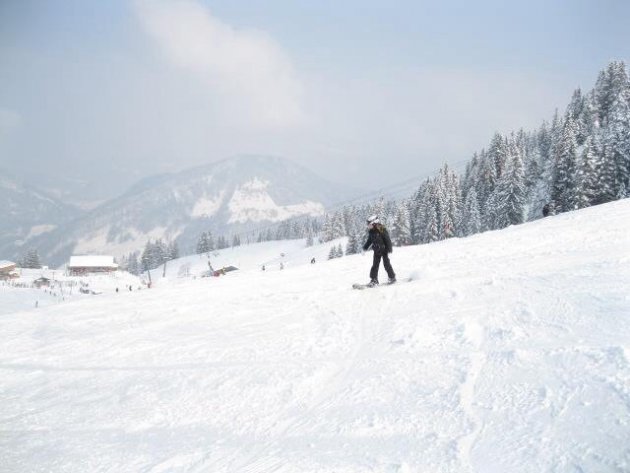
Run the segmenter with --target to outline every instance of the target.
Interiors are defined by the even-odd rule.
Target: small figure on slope
[[[392,284],[396,282],[396,276],[389,259],[389,255],[392,251],[392,243],[386,228],[380,222],[378,216],[374,215],[367,218],[367,224],[369,229],[367,242],[362,246],[366,252],[371,246],[373,251],[373,264],[370,273],[370,283],[367,285],[372,287],[379,284],[378,277],[378,273],[381,259],[383,260],[383,264],[389,278],[388,283]]]

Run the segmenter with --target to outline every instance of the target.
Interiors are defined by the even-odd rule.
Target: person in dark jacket
[[[389,277],[388,284],[396,283],[396,276],[389,259],[389,255],[392,251],[392,243],[386,228],[380,222],[378,216],[374,215],[367,219],[368,229],[368,241],[362,246],[366,252],[371,246],[373,251],[373,264],[370,273],[370,281],[369,286],[374,286],[379,284],[378,278],[378,274],[381,258],[383,261],[383,265]]]

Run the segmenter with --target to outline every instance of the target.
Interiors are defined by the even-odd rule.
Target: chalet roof
[[[114,257],[105,255],[84,255],[82,256],[71,256],[68,266],[70,268],[117,268],[118,266],[114,261]]]
[[[16,265],[16,263],[10,261],[4,260],[0,260],[0,270],[2,269],[9,268]]]

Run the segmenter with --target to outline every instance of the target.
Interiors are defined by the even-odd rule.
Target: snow
[[[205,194],[199,199],[195,203],[191,212],[191,217],[206,217],[213,216],[221,207],[224,197],[225,191],[221,191],[217,197],[213,199],[209,199]]]
[[[17,264],[13,262],[6,260],[0,260],[0,269],[5,269],[13,267]]]
[[[114,261],[113,256],[103,255],[79,255],[77,256],[71,256],[70,261],[67,267],[75,268],[79,267],[82,268],[86,267],[99,268],[107,267],[116,268],[118,265]]]
[[[70,301],[110,296],[116,294],[116,289],[127,292],[130,285],[133,291],[141,290],[145,288],[141,279],[124,271],[118,271],[106,274],[91,274],[84,276],[67,276],[64,271],[52,269],[20,269],[20,278],[0,282],[0,318],[4,315],[35,308],[40,309],[55,304],[64,304]],[[41,277],[48,278],[51,282],[49,287],[34,288],[32,283]],[[79,289],[83,289],[87,292],[83,293]]]
[[[260,222],[264,221],[279,222],[296,216],[305,215],[319,216],[324,214],[324,208],[322,204],[308,200],[301,203],[289,205],[277,205],[267,191],[269,185],[269,181],[254,178],[236,189],[233,194],[228,204],[228,208],[230,212],[230,217],[228,223]]]
[[[139,247],[143,247],[147,241],[161,239],[170,240],[175,239],[178,235],[180,231],[170,231],[167,227],[158,226],[146,232],[131,227],[126,230],[125,235],[122,239],[110,240],[108,236],[111,230],[110,225],[106,225],[94,231],[88,236],[78,239],[74,251],[77,253],[82,253],[86,254],[103,252],[111,254],[118,257],[137,251]]]
[[[151,290],[103,295],[0,316],[0,471],[288,472],[610,472],[630,470],[630,199],[497,231],[421,246],[395,249],[391,259],[401,283],[360,292],[349,289],[353,282],[367,282],[371,256],[350,256],[309,265],[307,255],[327,253],[331,243],[305,250],[301,241],[245,246],[210,256],[242,268],[219,278],[176,278],[184,259],[173,265]],[[188,263],[202,267],[206,261],[195,255]],[[273,270],[260,271],[260,263],[272,260]],[[282,258],[288,261],[283,271],[276,266]]]
[[[27,240],[51,231],[58,227],[57,226],[52,224],[43,224],[41,225],[36,225],[32,227],[31,228],[28,234],[24,239]]]
[[[310,263],[312,257],[319,261],[326,261],[331,247],[341,244],[344,248],[347,238],[341,238],[324,244],[306,248],[305,240],[273,241],[213,251],[208,254],[186,256],[167,263],[166,276],[169,282],[176,278],[180,279],[186,274],[190,276],[197,277],[204,275],[208,270],[208,261],[215,271],[228,266],[234,266],[242,270],[250,270],[259,271],[264,266],[266,271],[279,271],[281,262],[285,269]],[[163,275],[163,266],[151,272]],[[188,283],[187,279],[183,282]]]

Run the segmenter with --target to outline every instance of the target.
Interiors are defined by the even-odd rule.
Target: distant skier
[[[392,251],[392,243],[386,228],[380,223],[379,216],[373,215],[367,219],[368,230],[369,229],[367,242],[362,246],[366,252],[371,246],[373,251],[373,264],[370,273],[370,281],[367,286],[373,287],[379,284],[378,277],[378,273],[381,259],[383,259],[383,265],[389,277],[388,283],[392,284],[396,282],[396,276],[389,259],[389,255]]]
[[[556,214],[555,209],[555,204],[552,200],[551,202],[546,203],[543,207],[542,211],[543,217],[551,216]]]
[[[311,264],[315,264],[316,261],[314,256],[311,260]]]

